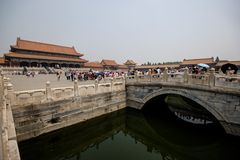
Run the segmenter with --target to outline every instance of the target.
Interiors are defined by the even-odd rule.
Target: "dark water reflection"
[[[34,139],[22,142],[19,145],[22,160],[111,160],[126,160],[130,159],[147,160],[155,159],[160,160],[189,160],[200,159],[204,160],[209,159],[213,160],[234,159],[240,159],[239,151],[240,147],[240,142],[239,138],[225,135],[220,126],[214,124],[202,126],[189,124],[170,116],[166,113],[162,114],[156,111],[152,112],[147,111],[143,112],[131,109],[126,109],[113,113],[76,125],[43,135]]]

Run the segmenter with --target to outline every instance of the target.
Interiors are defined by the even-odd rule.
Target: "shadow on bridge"
[[[160,95],[155,97],[151,99],[143,106],[143,110],[146,111],[154,110],[157,114],[161,114],[166,119],[170,118],[179,119],[192,123],[197,124],[218,123],[218,120],[207,110],[202,106],[194,101],[183,96],[175,94],[167,94],[163,95]],[[163,112],[164,114],[161,113]]]

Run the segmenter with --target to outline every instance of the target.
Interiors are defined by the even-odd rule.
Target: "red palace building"
[[[55,66],[64,67],[79,68],[83,66],[87,61],[87,60],[80,58],[84,55],[76,51],[74,47],[69,47],[58,45],[45,43],[26,40],[21,39],[17,37],[16,45],[11,45],[10,48],[11,48],[9,53],[4,54],[4,58],[6,66],[18,66],[23,67],[21,66],[34,67],[57,67]]]

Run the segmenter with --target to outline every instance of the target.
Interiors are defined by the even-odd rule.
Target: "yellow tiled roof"
[[[183,65],[189,65],[194,64],[192,65],[202,63],[206,64],[210,64],[214,63],[214,59],[212,58],[202,58],[200,59],[184,59],[182,63],[180,64]]]
[[[102,64],[101,63],[96,61],[97,62],[88,62],[84,64],[84,67],[95,68],[103,68]]]
[[[18,38],[17,37],[16,45],[11,45],[12,48],[24,50],[33,51],[47,52],[54,53],[59,53],[71,55],[83,56],[83,54],[78,53],[75,49],[74,47],[70,47],[58,45],[45,43],[33,41],[25,40]]]
[[[118,64],[113,60],[107,60],[105,59],[101,61],[102,66],[103,65],[110,66],[118,66]]]

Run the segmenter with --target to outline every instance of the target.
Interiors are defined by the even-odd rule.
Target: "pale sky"
[[[159,62],[176,61],[181,61],[185,58],[202,58],[219,56],[220,59],[235,60],[240,60],[240,0],[0,0],[0,56],[9,51],[10,45],[15,44],[17,36],[23,39],[69,46],[75,46],[76,50],[84,54],[83,58],[92,61],[99,61],[103,59],[113,59],[120,63],[124,63],[127,59],[131,59],[140,64],[149,61],[153,63]]]

